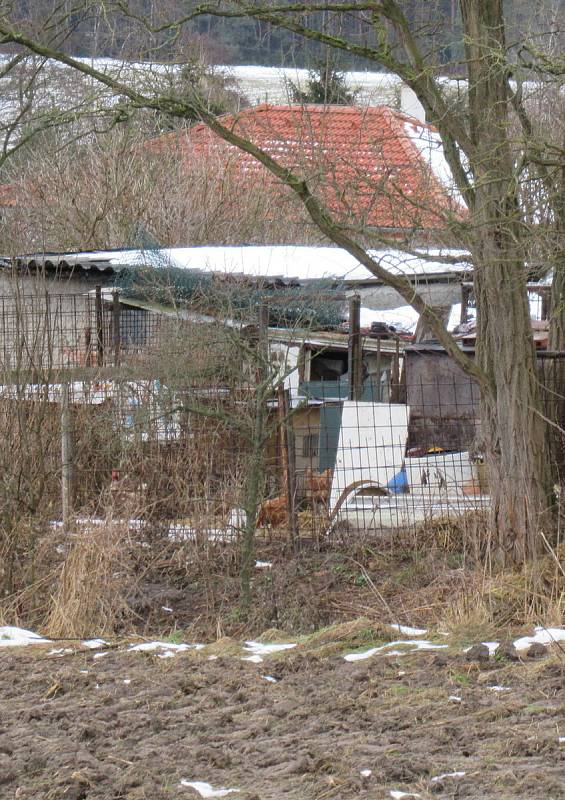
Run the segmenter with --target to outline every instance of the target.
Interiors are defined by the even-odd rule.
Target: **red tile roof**
[[[387,107],[317,106],[273,106],[266,104],[219,118],[224,125],[255,143],[285,166],[293,168],[308,179],[311,190],[321,198],[341,220],[353,224],[389,229],[436,230],[445,228],[448,215],[462,216],[464,208],[447,185],[446,178],[448,174],[441,149],[436,144],[433,155],[414,139],[423,136],[425,141],[439,142],[436,129]],[[203,123],[180,133],[172,133],[151,141],[150,146],[155,152],[176,145],[187,162],[204,154],[216,153],[226,164],[233,164],[254,188],[259,177],[272,184],[274,179],[267,175],[266,169],[251,156],[222,140]]]

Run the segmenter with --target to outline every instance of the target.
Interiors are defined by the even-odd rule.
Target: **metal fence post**
[[[285,492],[290,535],[295,546],[298,538],[298,520],[296,510],[295,498],[296,470],[294,440],[294,433],[290,417],[291,412],[290,391],[284,389],[283,385],[279,385],[277,392],[279,423],[280,446],[284,488]]]
[[[119,293],[115,290],[112,295],[112,331],[114,355],[114,366],[119,366],[120,360],[121,335],[120,328],[120,308]]]
[[[104,341],[103,320],[102,297],[102,290],[100,285],[95,286],[95,306],[96,328],[97,366],[103,366],[104,360]]]
[[[68,530],[72,514],[73,500],[73,449],[71,412],[69,400],[69,384],[65,383],[62,387],[61,418],[61,452],[62,474],[62,506],[63,526],[65,531]]]

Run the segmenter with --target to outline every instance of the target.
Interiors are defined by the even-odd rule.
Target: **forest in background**
[[[85,57],[139,58],[140,52],[146,51],[148,60],[178,61],[196,54],[208,63],[237,65],[246,64],[307,67],[323,54],[323,48],[315,42],[308,42],[292,33],[248,17],[233,19],[208,15],[198,18],[178,31],[168,30],[158,34],[151,34],[133,18],[120,14],[118,7],[113,15],[98,2],[82,3],[80,12],[70,0],[10,0],[0,3],[0,8],[16,14],[30,33],[40,31],[52,13],[60,14],[61,6],[67,5],[65,52]],[[402,8],[413,29],[427,41],[436,63],[448,73],[456,74],[460,67],[455,66],[464,53],[459,4],[454,0],[404,0]],[[505,0],[508,42],[519,40],[525,34],[548,29],[548,22],[564,14],[563,0]],[[374,28],[357,13],[332,12],[327,10],[307,16],[329,32],[346,34],[348,39],[363,44],[374,43]],[[138,17],[149,21],[154,28],[173,15],[181,16],[198,3],[185,0],[136,0],[133,4]],[[341,54],[340,66],[345,69],[362,69],[370,66],[365,60],[351,55]]]

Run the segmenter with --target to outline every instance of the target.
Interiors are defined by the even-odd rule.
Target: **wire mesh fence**
[[[227,540],[240,537],[248,525],[256,523],[259,535],[287,538],[371,534],[416,528],[426,521],[458,517],[489,508],[489,488],[480,443],[480,397],[476,386],[468,379],[436,369],[440,356],[435,351],[428,370],[419,352],[418,370],[396,345],[388,362],[380,350],[363,364],[359,399],[352,399],[345,340],[341,373],[332,380],[315,372],[305,375],[300,355],[305,346],[304,336],[289,339],[284,347],[301,351],[290,367],[271,357],[265,364],[255,329],[225,327],[175,315],[123,307],[117,295],[99,291],[86,295],[50,295],[1,299],[3,374],[0,391],[0,423],[3,442],[4,516],[40,518],[54,525],[67,524],[61,487],[66,480],[72,524],[95,525],[110,514],[135,528],[157,529],[175,540]],[[540,353],[539,378],[556,459],[563,459],[564,357]],[[249,485],[254,470],[259,484],[259,503],[250,503]]]

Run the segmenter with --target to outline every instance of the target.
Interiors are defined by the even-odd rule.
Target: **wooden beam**
[[[359,295],[355,295],[350,298],[349,307],[349,328],[348,351],[349,396],[349,399],[357,401],[361,399],[363,388],[362,353],[362,341],[360,329],[360,313],[361,303]]]

